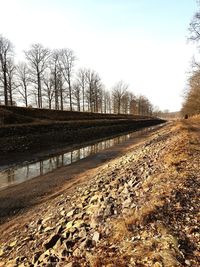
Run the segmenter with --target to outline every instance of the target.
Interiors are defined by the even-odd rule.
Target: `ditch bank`
[[[48,122],[44,123],[27,124],[3,126],[0,127],[0,160],[6,157],[4,156],[6,155],[18,152],[26,152],[37,151],[43,149],[51,149],[65,145],[65,146],[69,145],[76,144],[110,136],[121,133],[130,131],[134,131],[142,128],[152,126],[163,123],[165,121],[158,119],[147,119],[140,120],[124,119],[121,120],[96,120],[59,122],[53,123]]]

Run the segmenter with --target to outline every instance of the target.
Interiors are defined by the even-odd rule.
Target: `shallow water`
[[[14,184],[21,183],[27,180],[46,174],[55,170],[61,167],[66,166],[92,155],[126,141],[134,138],[141,135],[141,134],[161,127],[160,125],[152,126],[153,127],[144,128],[141,130],[122,135],[105,140],[96,142],[96,143],[89,145],[67,152],[62,152],[55,155],[50,155],[49,158],[44,159],[33,162],[27,162],[20,165],[13,166],[5,168],[0,171],[0,190],[5,188]]]

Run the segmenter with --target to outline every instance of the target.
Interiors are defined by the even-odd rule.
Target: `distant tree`
[[[191,116],[191,115],[200,114],[200,69],[199,71],[195,71],[189,79],[188,89],[187,90],[185,94],[183,106],[182,107],[182,111],[183,115],[187,114]]]
[[[75,83],[74,85],[73,83],[73,95],[76,102],[77,110],[78,111],[82,110],[81,109],[80,107],[81,97],[81,87],[79,83]]]
[[[184,95],[184,102],[182,106],[182,111],[183,115],[187,117],[189,115],[200,114],[200,63],[196,61],[193,58],[192,67],[192,71],[188,81],[188,86],[187,90]],[[199,43],[200,39],[200,10],[198,10],[195,14],[189,26],[189,31],[190,33],[189,40]],[[200,1],[197,2],[200,4]]]
[[[115,113],[121,114],[119,113],[123,112],[122,108],[123,98],[125,102],[125,98],[127,93],[128,85],[122,81],[119,81],[119,83],[118,81],[112,89],[113,106],[114,112]]]
[[[102,90],[102,112],[105,113],[111,113],[111,99],[110,92],[106,90]]]
[[[128,114],[130,110],[129,106],[130,108],[130,94],[128,91],[123,95],[121,103],[121,107],[122,113],[127,114]]]
[[[28,88],[30,84],[30,75],[28,67],[26,63],[24,62],[22,62],[18,64],[16,68],[17,71],[16,72],[18,87],[18,91],[21,97],[22,97],[22,101],[23,101],[26,107],[28,107],[28,99],[29,95]]]
[[[76,59],[75,55],[73,50],[66,48],[65,49],[61,49],[59,54],[60,60],[60,65],[61,69],[64,79],[68,86],[69,100],[70,108],[71,112],[73,108],[72,101],[72,78],[73,74],[74,66]]]
[[[135,114],[133,115],[137,114],[138,109],[136,96],[131,92],[129,92],[129,113],[131,114]]]
[[[197,11],[193,17],[189,25],[189,31],[190,33],[189,40],[197,42],[200,41],[200,11]],[[198,2],[200,3],[199,0]]]
[[[55,93],[54,81],[54,77],[51,76],[53,75],[49,72],[46,72],[44,76],[44,93],[47,98],[48,106],[49,109],[52,109],[52,104]],[[55,108],[57,109],[57,105]]]
[[[58,76],[58,90],[60,98],[60,107],[62,111],[64,108],[64,101],[66,93],[66,90],[64,84],[65,84],[64,79],[64,78],[61,71],[59,71]]]
[[[39,108],[42,108],[43,105],[42,100],[42,83],[44,75],[44,73],[48,65],[50,54],[50,50],[46,48],[45,48],[40,44],[33,44],[30,50],[26,51],[25,52],[26,59],[27,59],[29,63],[30,71],[32,82],[36,84],[37,90],[37,103]]]
[[[138,98],[137,103],[138,101],[138,114],[140,115],[147,116],[151,116],[152,114],[152,112],[153,108],[151,103],[148,98],[142,95],[141,94]]]
[[[14,102],[13,97],[14,93],[18,86],[16,82],[16,67],[13,61],[14,60],[10,58],[7,62],[7,71],[8,87],[8,102],[10,106],[14,105]]]
[[[81,89],[82,95],[82,111],[85,111],[85,93],[87,84],[87,80],[86,73],[87,75],[87,70],[86,68],[83,68],[79,69],[77,74],[76,77],[76,81],[77,85],[79,85]]]
[[[88,69],[85,74],[86,76],[87,88],[86,92],[86,96],[88,104],[88,111],[93,112],[98,112],[101,105],[102,89],[102,84],[101,79],[98,73],[93,70]]]
[[[9,104],[9,90],[8,71],[8,65],[10,61],[13,57],[13,46],[11,42],[7,39],[0,35],[0,66],[1,80],[3,84],[3,90],[4,100],[4,104],[7,105]]]
[[[60,58],[60,50],[56,49],[54,49],[51,54],[50,60],[51,78],[53,85],[54,89],[55,103],[55,109],[59,109],[60,107],[63,111],[63,89],[60,85],[60,80],[62,77],[60,63],[61,65]],[[60,105],[59,102],[59,95],[60,97]]]

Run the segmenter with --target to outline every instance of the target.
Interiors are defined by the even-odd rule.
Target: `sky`
[[[158,106],[162,110],[178,111],[181,107],[183,92],[190,67],[192,58],[195,53],[195,46],[187,42],[189,24],[197,8],[196,0],[0,0],[1,15],[0,20],[0,34],[9,39],[14,45],[17,60],[23,60],[24,56],[23,51],[28,50],[31,44],[40,43],[49,48],[72,48],[77,56],[76,68],[83,67],[91,68],[98,72],[107,90],[111,90],[115,83],[122,80],[129,85],[129,90],[137,95],[142,94],[148,97],[154,106]]]

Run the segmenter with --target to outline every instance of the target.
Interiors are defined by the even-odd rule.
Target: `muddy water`
[[[91,155],[112,147],[116,145],[141,135],[141,134],[161,127],[160,124],[159,126],[155,126],[147,128],[134,132],[133,132],[105,140],[96,142],[96,143],[89,145],[64,153],[63,152],[59,154],[51,156],[45,159],[32,162],[27,162],[20,165],[8,167],[0,170],[0,190],[15,184],[24,182],[24,181],[46,174],[55,170],[61,167],[66,166],[85,158]]]

